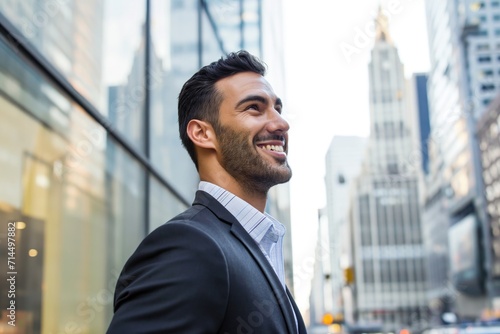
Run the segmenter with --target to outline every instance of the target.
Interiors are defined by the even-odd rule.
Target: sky
[[[285,112],[291,127],[289,134],[289,162],[294,172],[290,185],[292,234],[294,265],[294,282],[296,302],[303,313],[307,310],[314,262],[314,250],[317,236],[318,212],[326,203],[324,186],[325,166],[325,155],[334,135],[369,136],[368,65],[374,40],[373,23],[380,3],[389,19],[389,29],[405,68],[405,73],[408,78],[414,73],[426,72],[429,68],[429,61],[424,0],[351,0],[347,1],[317,0],[302,1],[296,0],[283,0],[284,42],[286,93]]]

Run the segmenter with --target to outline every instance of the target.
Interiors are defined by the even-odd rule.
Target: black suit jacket
[[[306,330],[300,313],[289,291],[285,291],[273,269],[256,243],[233,216],[213,197],[202,191],[198,191],[192,207],[149,234],[126,263],[117,283],[114,302],[114,315],[107,334],[142,333],[219,333],[223,334],[256,333],[294,333],[305,334]],[[294,317],[295,312],[298,330]]]

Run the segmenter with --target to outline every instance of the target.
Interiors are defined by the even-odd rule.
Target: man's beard
[[[284,183],[290,180],[292,173],[287,160],[273,164],[268,161],[256,151],[256,146],[248,143],[248,134],[237,132],[230,128],[221,125],[214,127],[221,150],[221,164],[224,169],[241,184],[245,190],[260,193],[267,194],[268,190],[275,185]]]

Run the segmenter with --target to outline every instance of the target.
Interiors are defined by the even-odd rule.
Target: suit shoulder
[[[127,262],[125,268],[130,268],[133,263],[143,265],[150,263],[161,262],[172,254],[176,254],[181,253],[195,255],[194,258],[202,259],[207,256],[218,258],[224,263],[226,262],[224,252],[221,247],[220,241],[217,233],[212,226],[220,225],[218,221],[210,222],[215,218],[207,218],[203,209],[192,207],[179,215],[160,226],[147,235],[141,242]]]
[[[174,217],[164,224],[177,223],[188,223],[194,221],[201,221],[206,220],[210,218],[215,218],[212,212],[204,206],[200,205],[194,205],[189,208],[183,212]]]
[[[188,229],[190,227],[198,230],[201,232],[205,232],[213,236],[213,231],[218,229],[214,226],[223,225],[227,224],[218,224],[221,222],[213,212],[207,208],[200,205],[196,205],[191,207],[185,211],[174,217],[151,232],[152,233],[163,233],[172,229],[176,229],[180,225],[184,226]]]
[[[218,236],[226,224],[222,223],[210,210],[203,206],[198,205],[191,207],[158,227],[152,231],[145,237],[140,246],[145,244],[158,243],[163,244],[167,241],[174,239],[178,242],[182,242],[182,240],[191,240],[196,239],[201,240],[205,239],[203,243],[208,243],[217,244]]]

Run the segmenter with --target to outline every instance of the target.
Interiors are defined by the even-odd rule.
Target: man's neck
[[[246,192],[239,193],[235,193],[235,195],[241,198],[247,202],[261,212],[264,212],[265,210],[267,199],[267,194],[261,194],[254,192],[250,192],[246,191]],[[232,192],[231,190],[228,191]]]
[[[230,192],[243,200],[248,203],[261,212],[264,212],[265,210],[267,199],[267,193],[260,192],[248,187],[244,187],[233,179],[230,181],[234,182],[222,182],[215,180],[205,179],[201,179],[201,181],[209,182],[218,186]]]

